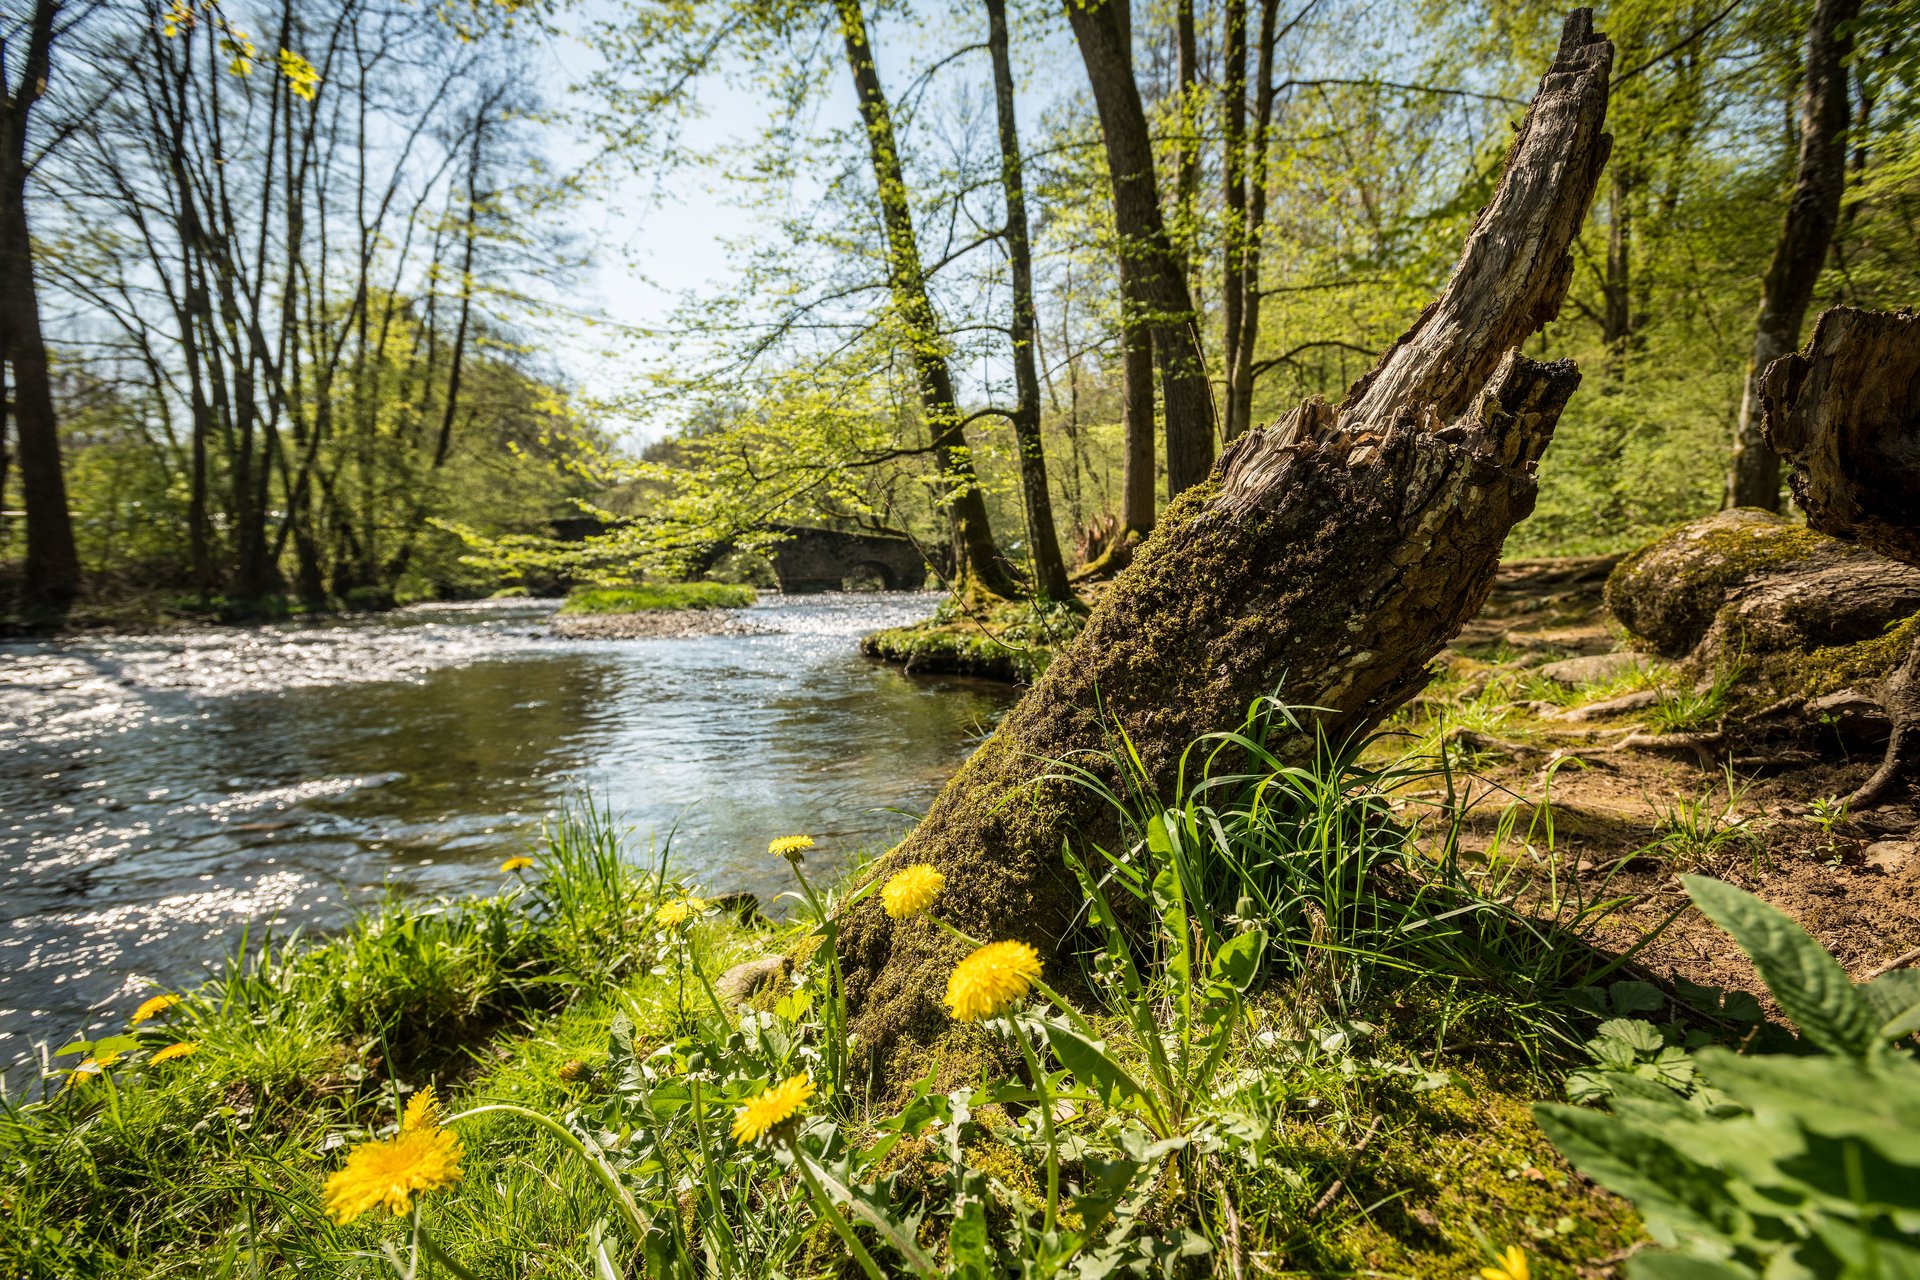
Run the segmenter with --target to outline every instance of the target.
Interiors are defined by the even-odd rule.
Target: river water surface
[[[549,607],[521,601],[411,608],[371,619],[0,646],[0,1060],[17,1086],[37,1047],[120,1021],[147,982],[188,983],[229,948],[244,923],[325,927],[388,881],[429,894],[493,889],[503,857],[525,851],[542,818],[568,799],[590,794],[635,828],[634,848],[676,826],[675,866],[709,890],[772,894],[789,887],[764,853],[770,836],[807,831],[821,844],[821,864],[896,837],[922,807],[1012,700],[1014,691],[985,682],[905,676],[857,654],[860,633],[926,616],[935,597],[894,593],[769,598],[745,614],[764,634],[584,642],[548,634]]]

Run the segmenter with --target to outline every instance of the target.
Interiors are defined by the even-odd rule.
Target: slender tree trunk
[[[1094,91],[1110,170],[1120,254],[1128,258],[1138,294],[1148,313],[1161,380],[1166,439],[1167,479],[1170,498],[1205,479],[1214,455],[1215,415],[1193,304],[1182,265],[1167,233],[1160,204],[1147,123],[1133,68],[1125,0],[1067,0],[1066,9]]]
[[[1006,241],[1012,278],[1013,308],[1011,331],[1017,402],[1013,415],[1036,593],[1043,599],[1064,601],[1072,598],[1053,515],[1041,429],[1040,389],[1036,360],[1037,324],[1033,290],[1029,226],[1024,194],[1023,162],[1019,146],[1005,0],[986,0],[1006,204]]]
[[[1631,258],[1633,175],[1629,164],[1617,163],[1612,166],[1609,177],[1607,246],[1602,304],[1602,337],[1607,350],[1608,373],[1615,378],[1624,376],[1629,347],[1632,342],[1634,329]]]
[[[1242,351],[1241,329],[1244,323],[1247,168],[1245,131],[1246,99],[1246,0],[1227,0],[1225,7],[1224,69],[1221,78],[1224,192],[1222,300],[1227,391],[1224,436],[1230,442],[1248,429],[1233,391]]]
[[[1817,0],[1808,30],[1798,159],[1792,196],[1766,273],[1737,426],[1727,492],[1728,505],[1779,510],[1780,463],[1763,441],[1759,381],[1769,363],[1794,351],[1838,221],[1845,181],[1849,116],[1847,65],[1851,51],[1850,24],[1859,11],[1860,0]]]
[[[1189,272],[1197,240],[1197,219],[1196,212],[1200,175],[1198,92],[1199,77],[1196,21],[1193,0],[1176,0],[1176,88],[1178,107],[1176,202],[1177,216],[1172,238]]]
[[[943,338],[927,288],[902,167],[898,155],[889,106],[877,74],[860,0],[836,0],[836,9],[869,147],[889,253],[889,274],[894,303],[905,325],[917,370],[922,406],[942,473],[954,555],[955,590],[976,588],[1005,598],[1017,595],[1017,588],[1000,561],[989,526],[985,503],[967,445]]]
[[[978,936],[1031,942],[1052,970],[1085,901],[1061,863],[1062,840],[1115,847],[1115,817],[1096,791],[1059,778],[1060,759],[1094,770],[1120,729],[1155,784],[1170,782],[1187,741],[1240,719],[1254,697],[1278,693],[1337,741],[1367,730],[1426,684],[1428,662],[1486,600],[1508,531],[1533,508],[1536,464],[1579,377],[1571,362],[1534,363],[1518,348],[1558,311],[1574,269],[1568,250],[1585,217],[1611,142],[1603,131],[1612,45],[1592,32],[1590,10],[1577,10],[1513,144],[1499,188],[1475,224],[1447,288],[1337,408],[1312,398],[1277,425],[1236,440],[1206,483],[1183,495],[1090,617],[1087,627],[954,778],[916,829],[875,868],[878,876],[924,861],[946,874],[941,912]],[[937,1002],[957,954],[951,940],[922,921],[891,922],[871,894],[841,917],[841,953],[859,1043],[888,1080],[910,1079],[951,1024]],[[1277,748],[1295,760],[1314,751],[1311,732]]]
[[[1246,164],[1250,192],[1244,229],[1238,243],[1241,316],[1233,344],[1229,346],[1227,387],[1229,440],[1251,428],[1255,361],[1260,330],[1262,296],[1261,245],[1267,209],[1269,138],[1274,101],[1273,66],[1278,33],[1278,0],[1263,0],[1256,67],[1255,115]]]
[[[27,177],[26,137],[29,116],[50,75],[54,20],[59,7],[55,0],[38,0],[31,23],[28,48],[16,90],[0,83],[0,356],[11,366],[16,447],[27,523],[21,606],[27,615],[56,619],[63,616],[78,592],[80,572],[67,502],[48,358],[42,330],[25,199]]]
[[[1136,267],[1123,255],[1120,263],[1124,456],[1122,503],[1122,544],[1143,539],[1156,527],[1156,436],[1152,334],[1142,315],[1147,305],[1138,288]]]

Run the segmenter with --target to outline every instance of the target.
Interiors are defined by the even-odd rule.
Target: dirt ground
[[[1735,687],[1713,720],[1675,731],[1654,713],[1674,691],[1700,688],[1692,676],[1662,663],[1570,685],[1548,678],[1562,659],[1625,653],[1631,640],[1600,601],[1610,559],[1523,562],[1506,565],[1488,605],[1445,655],[1443,675],[1402,719],[1409,731],[1444,738],[1465,758],[1476,800],[1466,820],[1463,846],[1539,858],[1550,845],[1592,900],[1628,899],[1594,930],[1594,941],[1614,953],[1642,944],[1633,962],[1656,980],[1677,976],[1708,986],[1765,992],[1746,957],[1688,902],[1679,876],[1700,871],[1746,888],[1794,917],[1860,981],[1887,967],[1920,962],[1920,816],[1911,797],[1859,814],[1838,812],[1834,802],[1864,781],[1881,755],[1870,728],[1848,735],[1797,710],[1786,714]],[[1618,655],[1585,664],[1602,672],[1642,661]],[[1552,832],[1534,818],[1542,799],[1551,800]],[[1518,817],[1502,841],[1498,822],[1509,805]]]

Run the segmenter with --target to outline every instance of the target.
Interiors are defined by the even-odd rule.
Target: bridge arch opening
[[[842,589],[851,592],[891,591],[900,589],[894,572],[887,566],[877,561],[865,560],[851,566],[842,583]]]

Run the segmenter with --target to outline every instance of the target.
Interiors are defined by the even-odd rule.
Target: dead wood
[[[1320,724],[1335,740],[1368,730],[1427,683],[1429,662],[1488,598],[1508,530],[1534,508],[1535,466],[1580,375],[1569,361],[1539,363],[1520,355],[1520,343],[1556,314],[1574,269],[1568,248],[1583,221],[1611,144],[1603,129],[1613,45],[1593,31],[1588,9],[1567,19],[1558,52],[1515,136],[1498,189],[1476,222],[1446,289],[1337,407],[1309,399],[1276,424],[1236,439],[1208,478],[1175,501],[1073,643],[949,784],[919,827],[878,866],[877,874],[928,861],[948,875],[940,910],[973,934],[1030,941],[1048,958],[1069,934],[1082,900],[1061,862],[1062,839],[1111,843],[1118,831],[1106,803],[1089,789],[1047,777],[1063,757],[1092,767],[1123,725],[1150,776],[1167,782],[1187,741],[1237,721],[1261,694],[1320,709]],[[952,943],[924,922],[893,923],[870,896],[842,919],[842,957],[858,1036],[884,1077],[899,1080],[924,1066],[924,1050],[950,1026],[938,1001],[956,954]]]
[[[1920,565],[1920,313],[1879,313],[1837,306],[1822,314],[1805,349],[1771,362],[1762,379],[1765,439],[1791,466],[1789,484],[1811,527],[1912,565]],[[1904,659],[1882,685],[1881,700],[1892,726],[1885,757],[1873,776],[1849,798],[1850,808],[1864,809],[1892,799],[1920,764],[1920,632],[1917,628]]]

